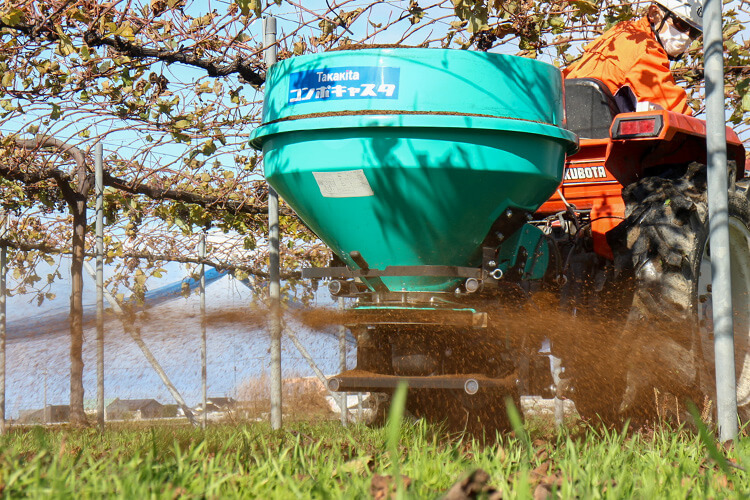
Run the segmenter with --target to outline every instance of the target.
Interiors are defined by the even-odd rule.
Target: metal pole
[[[339,351],[339,373],[346,371],[346,327],[343,325],[339,325],[338,329]],[[343,391],[340,395],[341,402],[339,404],[341,411],[340,421],[343,426],[347,425],[348,414],[347,407],[348,394]],[[345,307],[344,298],[339,296],[338,301],[338,306],[340,311],[343,311]]]
[[[206,302],[205,279],[205,266],[204,262],[206,258],[206,234],[204,230],[201,236],[200,245],[200,257],[201,261],[200,276],[200,303],[201,325],[201,370],[202,392],[202,398],[203,412],[202,416],[201,427],[205,430],[207,423],[207,357],[206,334]]]
[[[357,404],[358,422],[362,423],[364,418],[363,399],[363,393],[359,392],[357,394]]]
[[[103,274],[103,145],[99,142],[96,146],[95,167],[95,194],[96,198],[95,207],[96,222],[95,233],[96,273],[96,320],[97,382],[97,422],[100,432],[104,431],[105,420],[104,409],[104,317]]]
[[[728,190],[723,59],[722,0],[706,0],[704,16],[704,38],[707,118],[706,133],[708,160],[708,195],[712,282],[712,296],[717,402],[717,417],[719,428],[719,440],[724,441],[734,439],[738,433],[732,303],[728,218]]]
[[[47,368],[45,368],[43,373],[44,377],[43,398],[43,404],[44,412],[43,410],[44,420],[45,424],[49,423],[48,411],[47,396],[48,374]]]
[[[563,427],[564,421],[564,401],[555,394],[553,401],[555,425],[559,428]],[[555,388],[560,384],[560,376],[562,372],[562,363],[560,358],[550,355],[551,370],[553,381]]]
[[[6,341],[7,337],[6,322],[6,289],[7,267],[7,247],[4,242],[0,248],[0,435],[4,435],[6,431]],[[0,238],[5,239],[7,231],[7,221],[8,215],[4,213],[4,217],[0,229]]]
[[[270,310],[271,360],[271,388],[270,392],[271,408],[270,416],[272,429],[280,429],[282,425],[282,397],[281,374],[281,334],[280,281],[280,249],[278,193],[269,185],[268,203],[269,251],[269,288]],[[276,62],[276,19],[270,16],[263,18],[263,26],[265,53],[265,61],[268,73],[270,69]]]

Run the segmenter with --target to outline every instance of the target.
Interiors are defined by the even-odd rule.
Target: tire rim
[[[750,231],[742,220],[730,215],[729,220],[729,230],[731,269],[735,356],[735,365],[737,381],[737,401],[738,407],[750,404]],[[706,363],[714,363],[711,279],[711,260],[708,240],[705,245],[699,271],[697,290],[699,325]]]

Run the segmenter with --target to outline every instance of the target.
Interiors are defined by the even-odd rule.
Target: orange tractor
[[[705,121],[696,118],[663,110],[619,113],[617,101],[601,82],[593,79],[566,80],[567,128],[579,134],[580,150],[567,158],[563,182],[557,192],[535,214],[546,225],[566,257],[563,272],[575,292],[563,295],[569,311],[578,314],[587,308],[616,321],[612,324],[626,325],[624,334],[588,337],[586,347],[561,341],[554,350],[569,363],[568,383],[558,384],[558,394],[572,393],[580,412],[613,420],[619,416],[652,415],[655,408],[654,399],[660,388],[693,398],[712,393],[711,275],[707,209]],[[750,403],[749,298],[750,284],[750,218],[745,150],[736,132],[727,129],[730,227],[739,407],[746,416]],[[594,380],[591,365],[599,366]]]
[[[411,387],[407,407],[415,414],[438,419],[455,416],[460,426],[469,416],[482,427],[508,425],[504,401],[529,393],[573,398],[580,413],[613,421],[652,413],[655,393],[697,400],[713,392],[710,253],[708,241],[705,124],[699,119],[664,111],[621,112],[613,95],[596,80],[563,80],[559,69],[539,61],[506,55],[442,49],[363,48],[294,57],[274,65],[268,77],[262,126],[253,132],[252,145],[263,150],[267,181],[333,252],[331,267],[303,269],[303,278],[326,280],[331,296],[349,301],[341,320],[357,337],[357,367],[328,379],[333,391],[391,393],[402,380]],[[750,212],[744,148],[737,135],[728,129],[729,210],[739,407],[750,408]],[[559,359],[564,369],[553,385],[549,355]]]

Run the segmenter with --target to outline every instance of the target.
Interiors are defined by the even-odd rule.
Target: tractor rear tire
[[[638,421],[644,417],[650,420],[659,415],[658,394],[669,394],[679,401],[690,399],[699,406],[707,395],[714,400],[715,386],[713,374],[713,335],[711,322],[710,257],[706,179],[706,167],[694,162],[680,178],[656,177],[645,178],[623,190],[623,197],[626,203],[626,219],[624,223],[627,253],[616,255],[616,263],[632,266],[635,288],[632,305],[620,345],[620,353],[627,362],[626,385],[619,411],[621,415]],[[743,414],[750,406],[750,287],[750,205],[747,198],[733,190],[729,195],[729,221],[737,379],[738,404]]]

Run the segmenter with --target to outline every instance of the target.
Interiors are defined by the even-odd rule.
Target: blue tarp
[[[7,322],[7,337],[9,341],[29,338],[42,335],[69,333],[69,307],[57,307],[45,311],[37,315]],[[198,288],[200,284],[199,280],[187,277],[180,281],[166,285],[147,292],[141,308],[149,308],[182,296],[185,283],[192,291]],[[91,327],[96,321],[96,304],[88,304],[83,306],[83,328]],[[228,274],[228,271],[219,271],[210,267],[205,273],[205,280],[207,286]],[[108,308],[105,300],[105,310]]]

